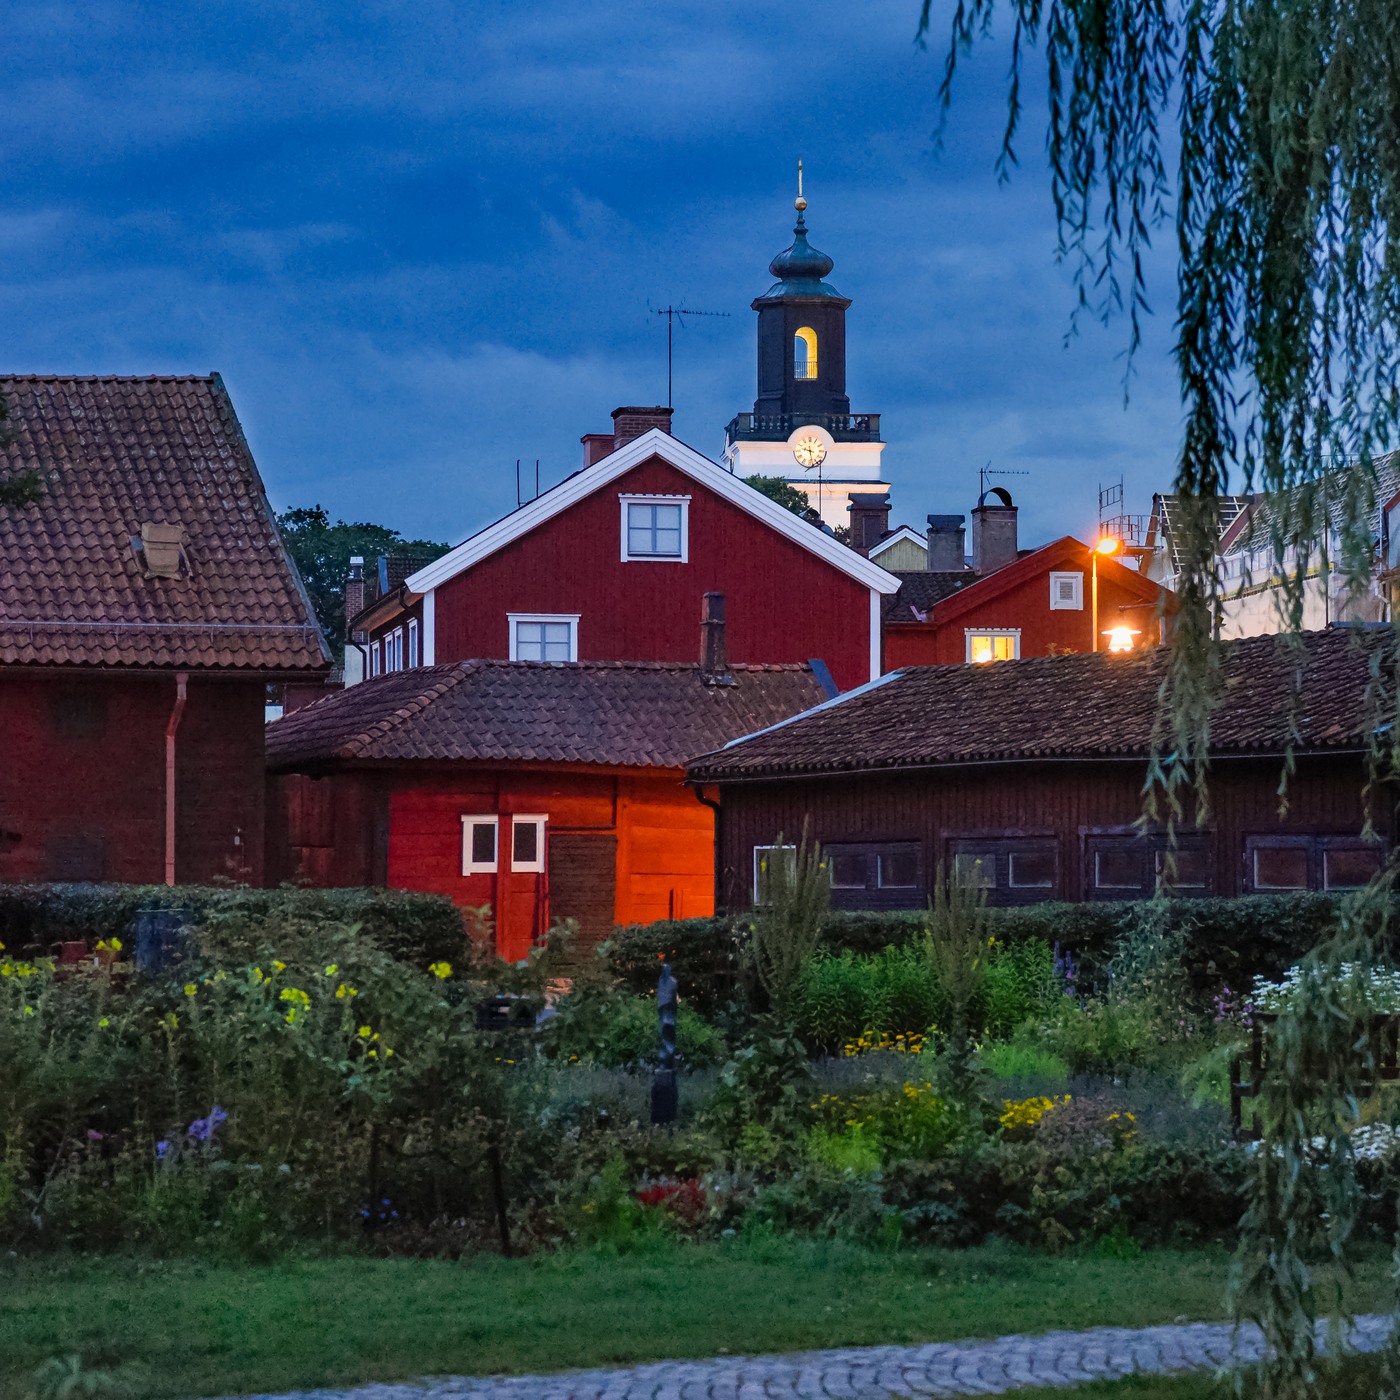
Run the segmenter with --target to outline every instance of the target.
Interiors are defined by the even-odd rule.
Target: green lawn
[[[409,1378],[426,1374],[548,1371],[664,1358],[952,1339],[1009,1332],[1219,1318],[1228,1263],[1224,1252],[1152,1253],[1135,1260],[1040,1254],[994,1247],[955,1253],[909,1250],[875,1253],[838,1245],[734,1242],[722,1246],[660,1247],[654,1252],[620,1257],[582,1252],[512,1261],[488,1259],[464,1263],[343,1257],[258,1266],[126,1259],[0,1260],[0,1395],[22,1394],[38,1363],[58,1353],[77,1353],[92,1367],[137,1366],[151,1400]],[[1386,1259],[1379,1257],[1361,1275],[1350,1299],[1357,1312],[1384,1306]]]

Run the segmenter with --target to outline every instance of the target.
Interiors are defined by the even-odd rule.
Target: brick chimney
[[[618,407],[611,414],[614,423],[613,450],[620,448],[626,443],[654,428],[658,428],[667,434],[671,433],[672,408],[668,406],[638,407]]]
[[[703,595],[702,614],[700,671],[703,682],[712,685],[731,685],[735,683],[728,664],[726,638],[726,596],[720,592],[707,592]]]
[[[963,570],[966,566],[964,515],[928,515],[927,520],[927,568],[931,571],[952,571]]]
[[[985,576],[1016,560],[1018,556],[1017,535],[1017,509],[1012,502],[1010,494],[1002,488],[992,488],[979,499],[979,504],[972,512],[972,560],[974,570]],[[988,497],[995,498],[996,504],[987,504]]]
[[[350,639],[349,623],[365,606],[364,558],[360,556],[352,556],[349,562],[349,572],[344,590],[345,604],[346,639]]]
[[[849,499],[850,529],[850,542],[852,547],[864,555],[887,534],[890,508],[889,493],[867,493],[863,494],[852,494]]]

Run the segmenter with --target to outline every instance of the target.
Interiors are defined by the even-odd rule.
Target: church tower
[[[758,390],[753,412],[738,414],[726,428],[725,460],[737,475],[781,476],[806,494],[826,525],[849,526],[850,495],[886,493],[891,487],[881,479],[880,415],[851,413],[846,387],[846,312],[852,303],[824,280],[834,268],[832,259],[808,243],[800,162],[794,242],[769,263],[777,283],[751,303],[758,316],[757,356]]]

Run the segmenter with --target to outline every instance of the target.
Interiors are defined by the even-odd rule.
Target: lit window
[[[462,816],[462,827],[462,876],[486,873],[495,873],[497,869],[497,857],[499,818],[494,815],[482,816]]]
[[[817,334],[811,327],[804,327],[797,330],[794,335],[794,379],[809,380],[818,378]]]
[[[510,634],[510,660],[549,662],[573,662],[578,660],[577,615],[513,615],[509,616]]]
[[[517,872],[542,872],[545,868],[545,843],[546,816],[513,815],[511,819],[512,827],[511,852],[511,869]]]
[[[1050,610],[1082,610],[1084,605],[1083,598],[1083,574],[1079,572],[1053,572],[1049,574],[1050,588]]]
[[[965,633],[966,641],[966,660],[971,663],[983,663],[1018,659],[1020,649],[1020,629],[967,629]]]
[[[622,536],[621,557],[623,561],[686,562],[688,557],[688,497],[621,496],[621,528]]]
[[[419,625],[417,619],[409,619],[407,633],[407,651],[406,666],[411,667],[417,667],[420,663],[421,657],[419,647]]]

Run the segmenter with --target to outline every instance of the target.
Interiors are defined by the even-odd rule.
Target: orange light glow
[[[987,663],[993,661],[993,655],[992,650],[988,647],[983,647],[975,651],[972,658],[975,663]]]
[[[1107,630],[1104,634],[1109,640],[1107,649],[1111,652],[1129,652],[1135,647],[1134,638],[1140,633],[1136,630],[1121,625]]]
[[[1102,536],[1097,541],[1094,548],[1097,553],[1106,556],[1114,555],[1122,549],[1122,541],[1110,536]]]

